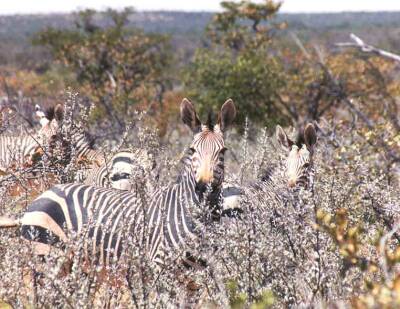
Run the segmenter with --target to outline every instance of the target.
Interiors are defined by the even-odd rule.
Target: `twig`
[[[380,241],[380,252],[381,258],[379,259],[385,278],[385,280],[388,280],[389,276],[388,266],[387,264],[385,250],[387,241],[395,234],[397,233],[400,228],[400,224],[398,222],[395,227],[388,233],[381,238]]]
[[[350,38],[355,42],[352,42],[336,43],[335,46],[340,47],[353,47],[357,48],[361,51],[366,53],[370,53],[384,57],[395,61],[400,62],[400,55],[389,52],[378,48],[371,45],[366,44],[362,39],[355,35],[356,34],[350,33]]]

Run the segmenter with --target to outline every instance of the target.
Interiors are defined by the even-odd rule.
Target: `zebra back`
[[[196,222],[196,215],[201,208],[201,204],[210,201],[215,202],[220,200],[209,197],[220,193],[220,187],[223,177],[223,157],[225,150],[222,128],[226,128],[233,119],[232,114],[233,103],[229,101],[222,106],[220,120],[217,125],[200,125],[199,131],[195,133],[192,144],[183,160],[183,168],[177,182],[153,193],[149,199],[140,185],[134,191],[124,191],[77,184],[58,185],[46,191],[30,205],[21,220],[23,238],[50,245],[70,239],[74,233],[79,241],[84,236],[83,247],[85,255],[95,257],[100,264],[107,265],[116,260],[132,245],[136,248],[142,244],[150,260],[161,263],[165,255],[173,249],[182,249],[188,239],[196,238],[197,233]],[[186,124],[191,116],[195,127],[199,121],[190,102],[183,100],[181,107],[181,114]],[[204,183],[206,176],[209,182]],[[213,170],[205,170],[206,166]]]
[[[81,170],[77,179],[78,181],[88,185],[92,185],[104,187],[109,187],[122,190],[133,190],[133,177],[139,173],[141,177],[147,177],[146,172],[151,171],[156,166],[152,156],[148,151],[141,149],[136,150],[123,150],[116,152],[111,158],[104,161],[101,165],[91,169]]]

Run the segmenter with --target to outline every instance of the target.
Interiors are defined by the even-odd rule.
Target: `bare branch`
[[[336,43],[335,46],[342,47],[353,47],[357,48],[361,51],[366,53],[370,53],[384,57],[395,61],[400,62],[400,55],[389,52],[375,47],[371,45],[366,44],[362,39],[355,35],[356,34],[350,33],[350,38],[355,42]]]

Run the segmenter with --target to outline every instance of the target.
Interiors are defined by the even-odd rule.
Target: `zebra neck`
[[[209,207],[212,212],[217,211],[221,209],[221,199],[222,192],[220,187],[216,187],[212,186],[208,188],[207,187],[201,188],[197,185],[196,181],[195,174],[192,168],[190,156],[186,156],[182,159],[183,165],[183,169],[178,179],[178,183],[185,186],[185,190],[191,193],[191,202],[198,206],[203,203]]]
[[[197,206],[200,205],[201,200],[199,195],[197,191],[196,190],[196,183],[195,176],[192,170],[190,169],[185,169],[180,175],[177,184],[178,182],[178,187],[185,193],[186,197],[186,201],[193,204]]]

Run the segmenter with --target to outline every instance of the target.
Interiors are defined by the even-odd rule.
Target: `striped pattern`
[[[21,221],[22,225],[22,235],[27,239],[47,244],[51,244],[60,240],[66,240],[68,232],[63,229],[80,233],[89,222],[95,223],[89,230],[87,244],[88,256],[98,256],[100,264],[108,265],[114,257],[119,257],[123,247],[127,245],[127,231],[132,235],[140,234],[148,235],[147,244],[147,251],[151,260],[162,263],[163,251],[180,247],[185,243],[185,239],[195,237],[195,227],[190,214],[190,207],[198,206],[203,197],[201,192],[197,190],[196,176],[193,169],[193,162],[194,152],[190,150],[184,160],[185,164],[184,171],[180,176],[177,183],[159,191],[154,194],[149,205],[144,205],[139,193],[116,190],[76,184],[58,185],[45,192],[29,206]],[[194,145],[198,149],[210,145],[209,138],[205,138],[203,132],[198,135],[202,141]],[[147,227],[147,232],[143,231],[143,227]],[[221,139],[217,139],[219,144],[221,145]],[[208,147],[203,151],[208,152]],[[221,167],[220,163],[215,165]]]
[[[104,152],[100,149],[94,149],[89,140],[85,134],[81,132],[75,132],[71,138],[72,142],[72,147],[71,151],[78,160],[82,162],[87,162],[92,165],[98,166],[102,165],[105,161],[105,157]]]
[[[192,144],[191,149],[193,150],[192,167],[195,172],[196,181],[200,183],[208,183],[213,182],[214,185],[219,186],[222,184],[224,172],[224,154],[226,150],[222,136],[222,132],[220,132],[218,126],[214,126],[213,131],[206,126],[202,126],[202,130]],[[218,138],[209,139],[210,136],[220,137]],[[215,166],[210,165],[214,162]]]
[[[30,163],[35,152],[40,146],[38,141],[32,136],[28,135],[14,136],[0,135],[0,169],[5,171],[11,168],[21,166],[25,163]]]
[[[97,256],[97,262],[106,266],[120,257],[125,248],[135,239],[144,244],[149,258],[158,263],[162,263],[165,251],[182,247],[188,239],[196,237],[195,219],[191,212],[204,201],[209,201],[211,209],[216,211],[220,198],[220,185],[223,180],[223,157],[225,150],[223,135],[221,128],[225,128],[233,119],[236,112],[231,101],[224,104],[221,110],[220,121],[217,125],[199,126],[199,121],[191,103],[184,99],[181,106],[182,119],[196,132],[192,143],[183,160],[183,169],[176,183],[154,193],[149,203],[144,200],[141,190],[130,192],[77,184],[58,185],[45,192],[30,205],[21,220],[23,238],[50,245],[60,241],[65,241],[72,232],[78,233],[78,238],[86,235],[85,246],[87,257]],[[89,229],[88,233],[82,233],[87,225]],[[206,189],[210,184],[211,190]]]
[[[286,172],[285,172],[289,186],[293,187],[297,185],[306,187],[308,185],[311,168],[311,156],[310,152],[304,144],[299,150],[299,146],[293,145],[291,150],[287,158],[286,165]]]
[[[277,139],[283,149],[287,151],[288,155],[286,163],[285,177],[287,178],[287,183],[289,187],[294,187],[298,185],[303,186],[308,186],[312,180],[313,172],[312,167],[312,157],[316,140],[316,132],[314,126],[309,122],[304,129],[299,131],[296,140],[294,141],[290,139],[280,126],[277,126],[276,133]]]
[[[297,189],[298,187],[312,188],[314,172],[312,158],[314,151],[314,146],[316,142],[316,133],[313,124],[308,124],[303,131],[301,130],[298,134],[296,142],[292,141],[286,134],[280,126],[277,126],[276,133],[277,140],[285,151],[287,151],[287,156],[283,166],[285,166],[284,177],[288,187]],[[275,201],[279,203],[284,202],[285,198],[283,195],[284,191],[281,187],[281,182],[280,171],[275,169],[275,171],[269,170],[265,176],[260,180],[253,183],[246,187],[239,187],[231,186],[223,189],[223,207],[225,210],[230,209],[240,208],[241,198],[245,197],[260,198],[261,205],[267,201]]]
[[[39,119],[41,129],[34,135],[25,134],[13,136],[14,135],[0,135],[0,170],[6,171],[10,169],[18,168],[26,164],[33,164],[33,156],[36,154],[40,155],[44,153],[47,147],[49,147],[51,142],[57,131],[58,127],[58,123],[54,118],[50,119],[40,109],[40,107],[36,106],[36,115]]]
[[[56,138],[60,143],[63,149],[62,154],[63,159],[69,162],[73,159],[75,159],[77,163],[82,165],[82,169],[87,168],[91,169],[97,167],[101,166],[105,161],[106,156],[104,151],[100,149],[95,149],[91,140],[88,134],[78,127],[72,125],[69,127],[63,126],[60,131]],[[81,178],[80,181],[84,181]]]
[[[236,186],[228,186],[224,187],[222,191],[223,201],[223,208],[225,212],[232,209],[237,210],[241,210],[241,205],[242,199],[254,201],[255,199],[259,201],[259,205],[271,204],[273,201],[278,203],[282,203],[283,201],[282,191],[280,190],[281,186],[281,179],[279,171],[276,169],[273,171],[269,171],[268,176],[242,187]]]
[[[88,165],[90,169],[96,167],[101,166],[105,161],[105,157],[103,151],[94,149],[92,143],[88,137],[88,135],[79,128],[74,126],[72,122],[69,125],[63,124],[64,120],[64,107],[59,104],[57,106],[51,107],[44,111],[37,104],[35,113],[43,127],[50,123],[53,128],[54,139],[61,143],[63,148],[63,152],[62,156],[65,161],[69,162],[71,158],[77,158],[78,163]]]
[[[140,172],[144,173],[145,170],[150,170],[154,168],[155,163],[147,151],[143,150],[130,151],[128,150],[122,150],[113,155],[110,160],[106,160],[101,166],[91,169],[87,169],[80,173],[79,178],[84,179],[84,184],[105,187],[109,187],[124,190],[133,190],[132,182],[132,178],[135,173]]]

